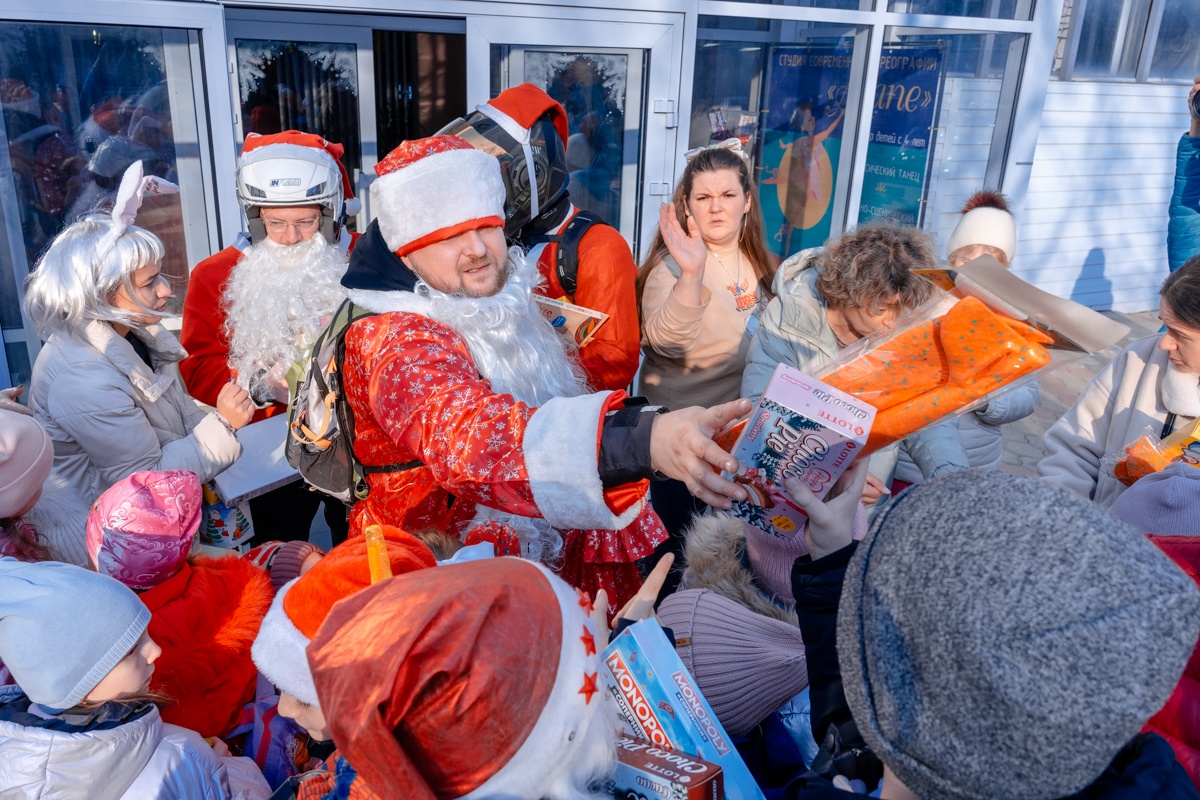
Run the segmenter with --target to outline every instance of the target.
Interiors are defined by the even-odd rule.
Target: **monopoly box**
[[[695,755],[720,767],[723,772],[725,795],[730,800],[764,800],[761,792],[732,742],[655,619],[648,619],[634,624],[617,636],[603,652],[605,691],[614,702],[629,733],[658,747]]]
[[[610,792],[615,800],[721,800],[725,797],[721,767],[689,754],[679,753],[640,739],[622,737],[617,740],[617,762],[610,786]]]
[[[749,496],[747,501],[734,501],[732,513],[767,533],[790,540],[803,531],[806,516],[781,487],[785,478],[796,477],[819,498],[824,498],[832,486],[850,465],[868,439],[876,411],[871,405],[784,364],[779,364],[762,396],[731,444],[733,430],[717,441],[728,447],[741,466],[739,473],[731,478],[745,488]]]

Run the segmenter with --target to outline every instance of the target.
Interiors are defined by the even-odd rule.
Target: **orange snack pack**
[[[870,454],[958,411],[1047,364],[1051,358],[1046,346],[1052,339],[1030,326],[995,312],[973,296],[960,300],[939,317],[918,322],[894,332],[886,339],[842,364],[832,364],[828,373],[819,376],[822,381],[874,406],[878,412],[862,455]]]
[[[1200,419],[1192,424],[1177,431],[1166,439],[1161,441],[1151,435],[1144,435],[1125,447],[1125,456],[1113,466],[1113,475],[1127,486],[1131,486],[1142,477],[1160,471],[1173,462],[1183,462],[1195,467],[1200,467]]]

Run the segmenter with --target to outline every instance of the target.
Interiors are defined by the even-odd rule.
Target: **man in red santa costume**
[[[203,261],[192,271],[185,300],[181,342],[189,354],[179,366],[189,393],[204,403],[213,404],[222,386],[233,380],[248,390],[258,406],[255,421],[286,411],[288,398],[287,372],[320,332],[346,294],[338,282],[346,270],[348,253],[354,238],[344,227],[345,219],[359,210],[340,159],[344,148],[314,134],[290,131],[271,135],[248,134],[238,165],[237,192],[248,223],[249,237]],[[258,539],[304,539],[323,496],[308,491],[299,482],[250,501]],[[326,500],[326,518],[337,542],[344,538],[347,527],[344,507],[335,500]]]
[[[366,466],[403,465],[394,471],[368,474],[369,496],[354,507],[350,526],[355,533],[375,520],[412,530],[428,527],[461,532],[472,524],[503,518],[515,527],[524,549],[555,565],[565,580],[590,593],[604,587],[615,609],[636,592],[641,580],[634,561],[651,553],[666,534],[646,500],[647,479],[658,472],[684,480],[700,499],[726,508],[745,491],[712,471],[737,466],[710,438],[727,422],[750,409],[743,400],[708,410],[695,408],[666,413],[659,407],[627,405],[623,392],[588,393],[583,375],[532,300],[539,272],[518,247],[508,251],[502,226],[505,192],[497,160],[452,135],[404,142],[377,166],[371,197],[380,217],[363,238],[381,237],[385,245],[357,251],[342,282],[352,303],[378,314],[355,322],[346,332],[343,380],[355,423],[354,454]]]
[[[566,152],[568,121],[563,107],[536,85],[525,83],[506,90],[465,119],[450,124],[440,132],[458,136],[482,151],[498,156],[506,186],[505,233],[527,250],[543,280],[534,291],[550,299],[562,299],[609,316],[577,355],[592,390],[619,390],[628,388],[639,365],[640,331],[635,284],[637,268],[628,244],[616,229],[598,219],[581,215],[570,199]],[[572,236],[574,226],[583,226],[580,239]],[[563,238],[574,239],[575,248],[564,247]]]

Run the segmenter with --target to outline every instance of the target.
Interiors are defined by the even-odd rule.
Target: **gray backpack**
[[[376,466],[362,465],[353,453],[354,431],[353,413],[344,392],[342,367],[345,355],[345,335],[351,323],[374,314],[345,300],[338,308],[329,324],[316,339],[309,353],[300,363],[304,366],[288,408],[288,435],[285,452],[288,462],[313,489],[338,499],[349,506],[367,497],[368,491],[365,475],[403,471],[423,466],[419,460]]]

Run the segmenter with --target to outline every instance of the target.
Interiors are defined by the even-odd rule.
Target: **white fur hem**
[[[594,636],[594,631],[579,602],[577,593],[560,579],[553,579],[551,572],[541,565],[536,565],[546,576],[558,600],[562,619],[562,634],[559,660],[552,690],[533,729],[510,760],[482,784],[464,796],[460,800],[481,800],[488,798],[544,797],[565,771],[575,767],[579,749],[588,739],[586,732],[605,699],[599,675],[599,658],[595,652],[589,654],[581,641],[585,631]],[[586,678],[591,678],[600,690],[589,696],[581,693]],[[547,755],[553,753],[554,767],[547,767]]]
[[[597,472],[598,460],[597,432],[609,391],[572,398],[554,398],[538,408],[528,421],[523,443],[523,453],[534,499],[544,519],[558,529],[599,529],[620,530],[633,522],[640,510],[640,503],[636,503],[623,514],[615,515],[605,503],[604,490]]]
[[[275,596],[252,646],[252,660],[260,672],[276,687],[309,705],[320,707],[306,653],[309,642],[287,616],[282,607],[283,599],[298,577],[284,585]]]
[[[428,299],[408,291],[389,291],[354,289],[349,289],[346,296],[355,304],[374,313],[405,312],[430,316],[431,304]]]

